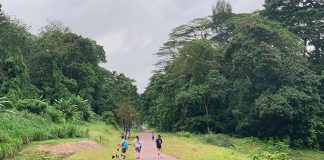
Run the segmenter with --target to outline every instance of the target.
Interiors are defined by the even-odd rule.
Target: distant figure
[[[118,148],[122,147],[122,153],[123,159],[126,159],[126,152],[128,148],[128,143],[125,136],[122,136],[122,140],[120,144],[119,143]]]
[[[142,144],[138,136],[136,136],[136,138],[133,143],[136,153],[136,159],[140,159],[140,155]]]
[[[157,152],[158,158],[162,158],[162,149],[161,151],[162,145],[162,140],[160,135],[158,135],[158,137],[155,142],[156,142]]]
[[[154,142],[155,137],[154,136],[154,132],[152,132],[152,141]]]

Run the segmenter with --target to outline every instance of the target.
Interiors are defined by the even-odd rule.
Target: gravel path
[[[69,142],[60,144],[50,145],[52,144],[47,144],[38,146],[37,150],[40,151],[48,151],[55,155],[64,155],[65,157],[73,154],[73,153],[89,149],[93,149],[102,148],[103,146],[93,141],[81,141],[77,142]]]
[[[151,136],[151,132],[144,132],[140,134],[139,133],[139,137],[142,143],[142,147],[140,160],[158,160],[156,159],[163,160],[177,160],[177,159],[171,156],[170,156],[163,154],[163,143],[162,146],[162,151],[163,157],[161,158],[157,158],[157,151],[156,146],[154,141],[153,143]],[[163,140],[163,137],[162,138]]]

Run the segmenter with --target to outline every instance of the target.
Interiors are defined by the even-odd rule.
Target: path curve
[[[157,158],[157,151],[155,143],[152,140],[151,136],[151,132],[147,131],[145,131],[141,133],[140,132],[139,137],[142,143],[142,147],[140,160],[156,160]],[[162,151],[163,157],[158,159],[163,160],[177,160],[177,159],[171,156],[165,155],[163,152],[163,143],[162,146]],[[163,140],[163,137],[162,138]]]

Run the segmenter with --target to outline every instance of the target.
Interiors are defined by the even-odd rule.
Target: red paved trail
[[[156,159],[163,160],[177,160],[176,158],[166,155],[163,152],[163,143],[162,146],[162,151],[163,157],[161,158],[157,158],[157,151],[155,143],[152,140],[151,136],[151,132],[144,132],[140,134],[139,133],[139,137],[142,143],[142,147],[140,160],[158,160]]]

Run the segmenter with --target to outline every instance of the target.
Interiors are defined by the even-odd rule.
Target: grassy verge
[[[66,158],[60,155],[54,155],[48,152],[40,152],[35,150],[36,147],[43,144],[59,144],[67,142],[75,142],[85,140],[84,138],[64,139],[60,139],[41,141],[29,143],[14,159],[21,160],[56,160],[64,158],[70,160],[104,160],[111,159],[112,155],[118,152],[116,149],[121,140],[120,137],[120,132],[112,127],[107,125],[102,122],[94,122],[90,123],[87,123],[83,126],[89,129],[89,135],[86,140],[94,140],[104,146],[98,149],[91,149],[78,152]],[[134,160],[134,155],[135,151],[134,151],[133,147],[129,146],[129,150],[127,152],[127,159]]]
[[[14,159],[14,156],[21,150],[23,146],[33,141],[42,141],[50,139],[69,138],[84,137],[88,136],[88,129],[72,124],[56,124],[49,120],[37,115],[24,112],[19,112],[11,110],[1,110],[0,113],[0,159]]]
[[[194,160],[192,159],[201,160],[246,160],[250,159],[244,154],[228,148],[223,147],[219,147],[214,145],[203,143],[197,136],[188,138],[184,137],[180,137],[174,134],[162,134],[163,144],[163,152],[170,155],[182,160]]]
[[[218,134],[202,135],[195,135],[185,132],[178,132],[180,133],[172,134],[168,133],[166,134],[162,134],[164,142],[164,146],[163,149],[166,154],[172,155],[182,160],[190,160],[194,159],[213,160],[219,159],[238,160],[244,159],[263,160],[284,160],[288,159],[297,160],[322,160],[324,157],[324,151],[296,150],[291,149],[286,145],[282,143],[276,143],[270,142],[266,143],[259,140],[255,138],[236,138],[225,135]]]
[[[121,140],[120,136],[120,132],[119,132],[111,127],[106,125],[102,122],[94,122],[96,123],[92,123],[88,124],[90,139],[94,140],[102,144],[104,147],[100,149],[92,149],[79,152],[78,152],[71,156],[66,159],[70,160],[104,160],[111,159],[111,155],[118,153],[116,149]],[[133,148],[130,144],[129,146],[129,150],[127,152],[127,159],[130,160],[135,160],[134,156],[135,152]],[[130,141],[127,142],[130,143]]]

